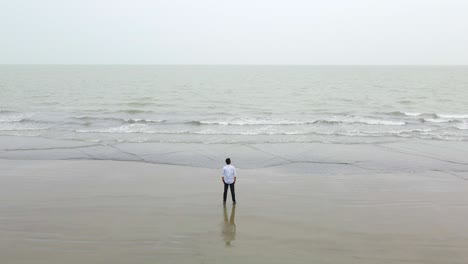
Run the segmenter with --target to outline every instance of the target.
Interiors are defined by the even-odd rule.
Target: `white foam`
[[[417,129],[401,130],[395,130],[389,131],[389,133],[394,134],[398,134],[415,133],[427,133],[435,130],[433,129],[427,128],[425,129]]]
[[[424,119],[424,121],[434,123],[444,123],[454,121],[451,119],[436,119],[431,118],[427,119]]]
[[[249,136],[262,135],[304,135],[309,134],[309,133],[302,131],[289,131],[285,132],[279,131],[222,131],[211,129],[206,129],[206,130],[187,132],[189,134],[211,135],[245,135]]]
[[[208,120],[200,121],[200,124],[215,125],[235,125],[239,126],[258,125],[303,125],[312,123],[316,121],[317,120],[309,121],[290,120],[284,119],[267,119],[257,118],[246,117],[242,118],[239,118],[226,121],[227,120]]]
[[[438,114],[436,115],[442,118],[453,119],[468,119],[468,114]]]
[[[199,124],[212,125],[225,125],[223,126],[231,125],[242,126],[265,125],[309,125],[317,123],[346,123],[351,124],[355,123],[358,124],[379,125],[398,126],[402,126],[406,124],[405,122],[401,121],[383,120],[379,119],[375,119],[364,117],[342,116],[335,116],[328,119],[316,120],[299,120],[277,119],[273,119],[251,118],[250,117],[244,118],[240,118],[228,120],[208,120],[200,121]]]
[[[463,123],[456,126],[456,127],[462,130],[468,130],[468,123]]]
[[[127,124],[129,125],[124,125],[116,127],[113,127],[101,129],[83,129],[75,130],[75,132],[82,133],[148,133],[148,126],[144,124]]]
[[[398,126],[402,126],[406,124],[405,122],[399,121],[382,120],[364,119],[364,120],[359,121],[367,124],[376,125],[381,125]]]
[[[422,115],[422,113],[412,112],[404,112],[404,115],[409,116],[418,116]]]
[[[80,133],[126,133],[124,134],[131,133],[156,134],[183,134],[206,135],[304,135],[309,133],[305,131],[272,131],[268,129],[258,129],[247,131],[241,131],[237,130],[233,131],[217,129],[190,130],[166,130],[156,129],[152,127],[146,125],[138,124],[132,124],[130,125],[125,125],[117,127],[108,128],[102,129],[86,129],[75,130],[75,132]]]
[[[427,128],[423,129],[419,129],[407,129],[399,130],[381,131],[361,131],[361,133],[366,134],[370,134],[381,135],[390,134],[397,135],[402,134],[421,133],[426,133],[432,131],[434,131],[434,129]]]
[[[20,113],[10,112],[0,113],[0,121],[1,123],[10,122],[19,122],[27,118],[29,118],[33,115],[32,114]]]
[[[145,119],[124,119],[125,122],[132,123],[161,123],[165,121],[166,120],[161,120]]]
[[[330,119],[331,122],[339,122],[351,124],[355,123],[359,123],[371,125],[377,125],[398,126],[402,126],[406,124],[405,122],[401,121],[395,121],[387,120],[375,119],[363,117],[350,117],[346,116],[344,117],[340,116],[336,116]]]
[[[22,131],[41,130],[45,130],[49,128],[50,128],[50,126],[42,124],[38,124],[34,123],[35,124],[14,123],[8,123],[4,122],[6,123],[0,123],[0,131]]]

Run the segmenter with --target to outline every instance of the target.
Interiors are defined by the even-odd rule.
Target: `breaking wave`
[[[108,117],[104,117],[84,116],[76,116],[78,117],[74,117],[74,119],[84,120],[91,121],[99,122],[100,121],[114,121],[123,123],[127,123],[131,124],[136,123],[144,123],[142,124],[149,123],[161,123],[167,121],[162,119],[158,120],[152,119],[147,119],[141,118],[143,119],[133,118],[126,119],[124,118]]]
[[[406,122],[400,121],[385,120],[362,117],[351,117],[343,116],[345,117],[336,116],[328,119],[322,119],[306,121],[294,120],[287,120],[283,119],[279,120],[264,119],[252,118],[243,118],[231,120],[215,120],[193,121],[202,125],[221,125],[225,126],[229,125],[238,126],[244,126],[267,125],[307,125],[320,123],[337,124],[343,123],[344,124],[358,124],[373,125],[396,126],[402,126],[406,124]]]

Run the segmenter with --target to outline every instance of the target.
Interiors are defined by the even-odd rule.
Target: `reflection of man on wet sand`
[[[231,210],[231,214],[229,220],[228,219],[227,209],[225,205],[224,208],[224,222],[222,231],[223,235],[223,238],[226,244],[226,246],[231,246],[231,241],[235,240],[236,232],[236,226],[234,221],[235,219],[235,210],[236,206],[234,205],[233,205]]]

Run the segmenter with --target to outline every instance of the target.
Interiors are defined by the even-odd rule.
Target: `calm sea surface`
[[[240,143],[324,142],[329,143],[372,143],[405,140],[409,138],[450,141],[468,141],[468,67],[385,67],[255,66],[0,66],[0,135],[38,137],[54,139],[70,139],[105,143],[126,142]]]

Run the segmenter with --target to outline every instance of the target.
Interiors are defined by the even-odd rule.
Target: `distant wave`
[[[451,119],[439,119],[429,118],[427,119],[423,119],[424,122],[437,123],[457,123],[461,122],[461,120]]]
[[[464,123],[460,124],[456,127],[450,127],[451,131],[445,128],[425,127],[394,129],[398,126],[375,127],[375,131],[372,126],[359,128],[347,127],[335,127],[320,126],[316,128],[312,126],[308,128],[301,127],[269,126],[248,127],[204,126],[200,125],[196,127],[185,126],[176,126],[156,125],[141,123],[126,124],[112,127],[102,128],[85,127],[84,128],[72,130],[77,133],[92,133],[115,134],[140,134],[165,135],[181,135],[185,135],[194,137],[199,136],[214,136],[213,140],[222,140],[223,136],[230,137],[237,137],[242,136],[246,137],[265,136],[263,137],[273,136],[273,138],[282,137],[284,142],[302,141],[310,139],[310,136],[323,136],[332,138],[336,136],[345,137],[369,137],[376,138],[395,137],[446,140],[465,140],[468,138],[462,134],[468,129],[468,124]]]
[[[344,115],[335,115],[333,116],[307,120],[280,118],[276,119],[272,118],[242,117],[237,118],[194,120],[174,120],[142,118],[129,118],[98,116],[75,116],[74,119],[86,120],[94,123],[98,123],[104,121],[110,121],[119,122],[125,124],[155,124],[159,123],[172,124],[180,124],[200,126],[208,125],[212,126],[216,125],[225,126],[301,126],[319,124],[326,124],[333,125],[346,124],[351,125],[355,124],[389,126],[403,126],[409,123],[412,124],[411,120],[418,121],[422,123],[426,122],[433,123],[460,123],[464,120],[468,119],[468,115],[452,115],[446,114],[424,113],[386,112],[385,115],[391,115],[395,117],[386,119],[382,118],[360,116]],[[14,121],[18,122],[26,118],[23,116],[12,116],[1,119],[5,116],[0,116],[0,122]],[[399,119],[398,116],[417,117],[417,119]]]
[[[422,119],[423,122],[440,123],[444,123],[449,121],[450,120],[440,119],[429,118],[427,119]]]
[[[141,124],[128,124],[130,125],[126,125],[115,127],[106,128],[98,129],[81,129],[75,130],[75,132],[82,133],[150,133],[149,127],[147,125]]]
[[[102,118],[90,116],[76,116],[72,118],[76,119],[89,120],[94,119],[99,120],[97,119],[102,119],[117,120],[121,118]]]
[[[142,119],[132,118],[128,119],[112,117],[104,117],[86,116],[77,116],[73,118],[77,119],[91,121],[101,121],[106,120],[132,124],[135,123],[144,123],[142,124],[149,123],[161,123],[167,121],[165,120],[160,120],[146,119]]]
[[[52,126],[43,124],[27,123],[21,123],[15,122],[17,123],[0,123],[0,131],[25,131],[42,130],[46,130],[50,128]]]
[[[147,111],[135,109],[131,109],[127,110],[122,110],[116,111],[120,113],[135,114],[148,113],[152,113],[152,111]]]
[[[430,113],[409,112],[408,112],[395,111],[391,112],[377,112],[377,114],[381,114],[393,116],[398,117],[436,117],[436,114]]]
[[[432,129],[413,129],[389,131],[361,131],[357,130],[351,131],[320,131],[298,130],[291,130],[287,131],[281,130],[267,130],[263,129],[249,130],[236,130],[232,131],[228,130],[212,129],[208,128],[206,129],[196,130],[184,129],[174,130],[157,128],[141,124],[133,124],[129,125],[125,125],[117,127],[97,129],[79,129],[74,131],[78,133],[120,133],[125,134],[129,133],[154,134],[181,134],[204,135],[245,135],[249,136],[262,135],[323,135],[360,136],[381,136],[403,134],[435,131]]]
[[[325,120],[325,122],[333,122],[351,124],[360,124],[375,125],[396,126],[402,126],[406,124],[406,122],[402,121],[383,120],[364,117],[334,117],[336,118],[331,118],[331,120]]]
[[[392,112],[385,112],[381,113],[377,112],[378,114],[382,114],[394,116],[410,116],[417,117],[415,116],[422,117],[430,117],[437,118],[456,119],[468,119],[468,114],[452,114],[432,113],[427,113],[409,112],[394,111]]]
[[[299,125],[312,124],[318,121],[315,120],[311,121],[285,120],[281,120],[283,119],[275,120],[268,119],[252,118],[239,118],[241,119],[229,120],[231,121],[217,120],[194,121],[194,122],[198,122],[199,124],[206,125],[225,125],[223,126],[229,125],[242,126],[263,125]]]
[[[252,131],[241,131],[231,132],[212,130],[204,130],[200,131],[186,132],[183,134],[188,134],[209,135],[249,135],[253,136],[258,135],[303,135],[314,134],[315,132],[293,131],[283,132],[285,131],[273,131],[269,132],[263,131],[264,132]]]
[[[132,124],[135,123],[140,123],[144,124],[151,123],[159,123],[166,122],[166,120],[160,120],[144,119],[124,119],[123,118],[124,122]]]
[[[176,130],[165,129],[162,127],[158,128],[144,124],[129,124],[120,126],[108,128],[96,129],[79,129],[74,132],[81,133],[132,133],[155,134],[183,134],[206,135],[305,135],[310,134],[310,132],[304,131],[266,131],[262,130],[248,131],[224,131],[216,129],[208,129],[210,128],[199,130],[184,129]]]
[[[456,127],[461,130],[468,130],[468,123],[463,123],[456,126]]]
[[[441,118],[454,119],[468,119],[468,114],[437,114],[437,116]]]
[[[333,135],[336,133],[305,132],[307,131],[287,131],[289,132],[281,131],[231,131],[233,132],[225,131],[221,131],[208,129],[197,131],[181,130],[177,131],[161,130],[154,130],[143,128],[139,128],[119,127],[117,128],[102,129],[92,130],[77,130],[74,132],[81,133],[120,133],[131,133],[152,134],[183,135],[228,135],[233,136],[237,135],[240,136],[275,135],[310,135],[314,134],[319,135]],[[341,135],[339,132],[335,135]]]
[[[377,112],[377,114],[382,114],[394,116],[418,116],[422,114],[420,113],[411,113],[396,111],[392,111],[394,112],[382,112],[384,113]]]
[[[396,126],[402,126],[406,124],[406,122],[399,120],[390,120],[367,117],[344,115],[335,115],[333,116],[307,120],[283,118],[244,117],[191,120],[150,119],[145,117],[143,118],[125,118],[109,116],[99,116],[86,115],[82,116],[76,116],[72,118],[95,122],[108,121],[112,121],[131,124],[139,123],[142,124],[161,123],[172,124],[182,124],[199,126],[208,125],[212,126],[216,125],[225,126],[296,126],[303,125],[326,124],[334,125],[337,124],[356,124],[373,125]]]
[[[407,124],[402,121],[396,121],[375,119],[363,117],[342,117],[336,116],[329,119],[323,119],[306,121],[294,120],[287,120],[283,119],[279,120],[262,119],[246,118],[236,119],[227,121],[225,120],[211,120],[199,121],[199,124],[204,125],[222,125],[247,126],[270,125],[307,125],[320,123],[335,124],[345,123],[346,124],[358,124],[377,125],[400,126]]]
[[[428,128],[422,129],[419,128],[415,129],[407,129],[399,130],[381,131],[361,131],[361,133],[366,134],[372,134],[391,135],[395,135],[413,133],[426,133],[434,131],[438,131],[436,129],[432,129]]]
[[[413,112],[404,112],[403,114],[407,116],[418,116],[423,115],[421,113]]]
[[[20,122],[32,116],[32,114],[28,113],[21,113],[10,111],[2,111],[1,115],[0,116],[0,122]]]

